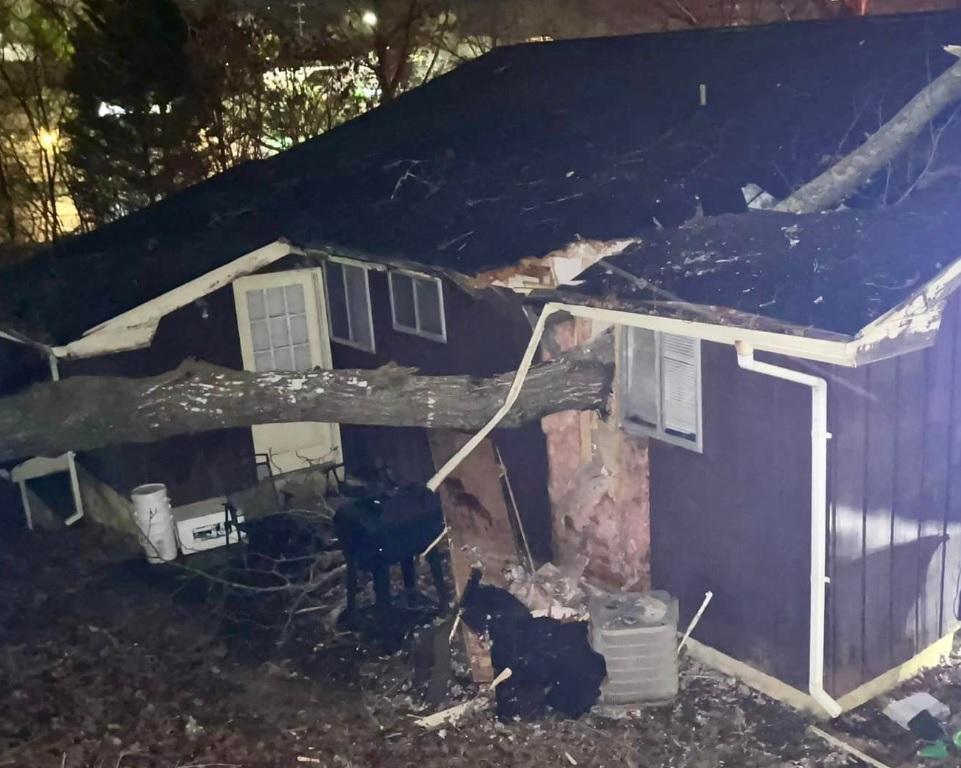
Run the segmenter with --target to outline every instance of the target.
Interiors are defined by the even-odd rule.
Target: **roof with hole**
[[[961,194],[924,194],[895,207],[796,216],[764,211],[708,218],[674,230],[652,231],[617,255],[597,263],[580,276],[581,284],[566,291],[568,300],[595,299],[609,305],[645,313],[696,317],[699,308],[735,310],[715,316],[712,322],[776,329],[777,322],[797,328],[784,330],[803,333],[808,329],[850,336],[906,300],[961,256]]]
[[[402,259],[471,275],[544,255],[580,237],[612,239],[683,223],[700,207],[709,215],[744,211],[741,185],[755,183],[777,196],[810,177],[891,114],[953,60],[940,49],[943,44],[961,42],[961,13],[802,23],[523,45],[499,49],[357,120],[270,159],[245,164],[85,236],[68,239],[21,267],[1,272],[0,322],[47,341],[66,343],[93,326],[282,236],[299,245],[336,247],[374,259]],[[784,270],[768,271],[757,262],[758,295],[773,295]]]

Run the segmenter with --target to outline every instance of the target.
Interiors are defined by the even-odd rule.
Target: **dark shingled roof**
[[[302,245],[333,245],[378,258],[396,257],[470,274],[546,254],[579,236],[606,239],[641,233],[657,219],[667,227],[691,217],[698,195],[707,215],[744,210],[740,185],[753,181],[776,195],[814,175],[839,148],[877,127],[878,111],[888,116],[954,60],[939,47],[961,41],[961,13],[802,23],[525,45],[499,49],[366,116],[271,159],[246,164],[88,235],[63,242],[22,269],[1,273],[0,317],[60,342],[72,340],[84,330],[282,236]],[[706,85],[707,104],[700,106],[700,84]]]
[[[598,298],[644,312],[663,313],[644,302],[677,301],[700,305],[724,307],[778,321],[851,336],[908,297],[961,256],[961,194],[928,194],[896,207],[799,216],[770,212],[718,216],[679,229],[646,233],[641,242],[591,267],[579,277],[583,282],[570,294]]]

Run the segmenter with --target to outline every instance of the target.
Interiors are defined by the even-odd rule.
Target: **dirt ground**
[[[412,675],[412,639],[388,655],[379,644],[330,628],[312,613],[297,617],[279,646],[279,628],[224,620],[219,610],[164,574],[168,569],[117,557],[102,533],[89,529],[57,534],[19,535],[0,542],[0,765],[28,768],[220,768],[414,766],[584,766],[640,768],[647,766],[837,766],[855,764],[805,732],[809,720],[725,677],[691,663],[684,663],[681,696],[672,707],[643,710],[628,719],[612,720],[590,715],[575,721],[550,718],[536,723],[498,723],[491,709],[481,707],[455,725],[428,731],[414,724],[414,716],[428,713]],[[911,765],[915,742],[869,707],[836,724],[879,753],[897,746]],[[951,664],[916,683],[961,710],[961,667]],[[447,705],[485,695],[470,684],[463,658],[455,660]]]

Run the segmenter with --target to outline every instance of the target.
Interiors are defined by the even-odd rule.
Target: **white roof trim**
[[[81,338],[65,345],[53,347],[52,351],[59,358],[84,358],[145,347],[151,343],[159,321],[165,316],[231,283],[237,278],[257,271],[292,253],[301,253],[298,249],[283,241],[277,241],[249,253],[117,316],[85,331]]]
[[[930,334],[938,330],[945,302],[961,281],[961,259],[950,264],[901,303],[876,319],[862,329],[857,338],[866,344],[874,344],[912,334]]]
[[[572,315],[589,318],[612,324],[638,327],[692,337],[713,342],[732,345],[739,341],[750,343],[756,350],[849,367],[857,365],[857,346],[855,342],[835,341],[773,332],[728,325],[722,325],[654,315],[640,314],[624,310],[615,310],[586,306],[560,303],[561,307]]]

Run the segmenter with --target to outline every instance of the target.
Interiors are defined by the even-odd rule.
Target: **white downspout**
[[[735,343],[739,368],[810,387],[812,408],[811,445],[811,525],[809,671],[809,692],[813,700],[832,718],[839,716],[843,709],[824,689],[824,664],[826,584],[828,580],[826,573],[827,471],[827,442],[830,438],[827,428],[827,384],[825,379],[776,365],[756,361],[752,346],[740,341]]]
[[[65,526],[72,526],[84,517],[84,510],[80,488],[74,451],[67,451],[68,472],[75,509],[74,514],[64,520]],[[51,351],[48,355],[48,360],[52,381],[56,382],[60,380],[58,359]],[[32,520],[29,525],[32,531]]]

